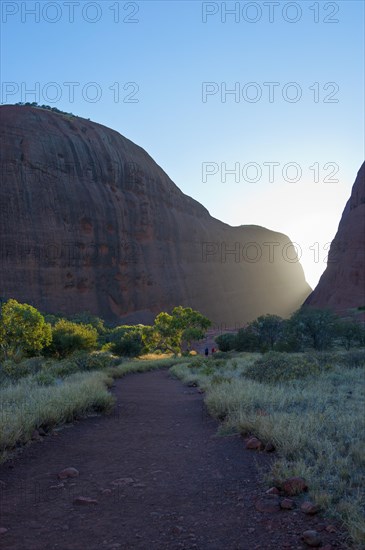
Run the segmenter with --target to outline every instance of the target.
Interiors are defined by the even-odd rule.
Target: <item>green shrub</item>
[[[251,352],[260,351],[260,341],[258,336],[255,332],[251,326],[239,329],[236,338],[236,351],[244,351]]]
[[[284,382],[290,380],[303,378],[320,373],[321,368],[317,360],[313,357],[302,354],[291,354],[275,352],[269,352],[257,360],[250,366],[246,369],[245,376],[258,382],[269,383],[273,383]]]
[[[121,360],[118,358],[107,352],[91,352],[91,353],[79,351],[61,360],[49,360],[43,365],[43,369],[56,377],[64,378],[72,374],[79,372],[86,372],[96,370],[103,370],[120,364]]]
[[[208,376],[212,375],[215,371],[213,365],[211,365],[205,364],[205,365],[200,367],[199,370],[199,374],[201,375]]]
[[[34,375],[33,379],[38,385],[43,386],[47,386],[54,385],[56,381],[55,377],[52,373],[45,370],[43,370]]]
[[[334,313],[329,310],[316,309],[305,306],[293,314],[287,324],[286,330],[291,334],[291,338],[296,340],[301,349],[309,346],[319,351],[330,349],[336,336],[336,325],[338,321],[338,317]]]
[[[365,350],[356,350],[352,351],[349,351],[340,355],[339,360],[340,365],[345,367],[352,368],[358,368],[365,367]]]
[[[336,352],[324,351],[318,352],[309,352],[305,355],[312,358],[319,363],[321,368],[330,367],[340,364],[341,360],[341,354]]]
[[[227,352],[232,350],[235,349],[236,345],[236,334],[228,333],[224,334],[222,334],[216,337],[215,340],[221,352]]]
[[[56,361],[48,362],[44,365],[44,371],[49,372],[56,377],[60,378],[64,378],[70,375],[77,373],[79,369],[76,363],[72,359],[69,358],[65,359]]]
[[[131,327],[128,327],[128,330],[126,329],[113,344],[110,350],[120,356],[132,357],[136,357],[142,354],[144,346],[142,339],[142,334],[140,329],[135,329]]]
[[[97,344],[98,334],[96,329],[90,325],[85,325],[61,319],[52,328],[52,342],[47,351],[51,354],[60,357],[65,357],[77,350],[91,350],[96,348]]]
[[[94,370],[98,370],[107,368],[116,364],[120,364],[121,360],[117,358],[111,354],[106,352],[95,352],[89,353],[81,352],[77,352],[70,358],[76,365],[80,371]]]
[[[42,314],[35,308],[27,304],[22,304],[13,299],[9,299],[2,307],[0,311],[0,350],[5,359],[12,357],[16,354],[33,355],[38,353],[51,342],[51,326],[45,320]]]
[[[193,360],[189,366],[194,367],[200,368],[209,364],[210,364],[210,360],[207,359],[201,356],[198,356]]]
[[[210,381],[212,385],[222,384],[222,383],[226,382],[230,382],[230,380],[226,377],[219,374],[213,374]]]
[[[2,367],[1,365],[2,372],[5,376],[15,381],[20,379],[31,374],[31,370],[27,364],[23,362],[17,363],[9,359],[2,362]]]
[[[226,361],[225,359],[221,359],[213,358],[215,359],[211,359],[210,362],[214,367],[218,368],[222,368],[226,365]]]

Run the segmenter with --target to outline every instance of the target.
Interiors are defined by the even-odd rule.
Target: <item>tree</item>
[[[248,325],[247,327],[239,329],[236,338],[236,345],[235,349],[238,351],[254,352],[260,350],[260,342],[257,333],[253,330],[252,326]]]
[[[74,323],[65,319],[60,319],[52,328],[52,342],[48,349],[49,353],[60,357],[64,357],[78,350],[91,350],[97,348],[98,331],[90,325],[86,325],[79,323]]]
[[[271,314],[267,314],[259,317],[249,325],[253,332],[258,336],[259,343],[261,349],[268,349],[273,350],[275,344],[280,338],[282,331],[283,319],[276,315]]]
[[[107,329],[105,327],[104,320],[94,315],[87,311],[85,311],[75,314],[69,318],[72,322],[85,325],[90,325],[96,329],[99,335],[101,335],[105,333]]]
[[[173,308],[172,315],[172,326],[180,336],[180,350],[183,342],[187,345],[188,351],[190,349],[192,341],[200,340],[204,338],[206,331],[211,325],[211,321],[200,313],[201,312],[196,311],[189,307],[185,308],[181,306]]]
[[[218,336],[215,339],[216,342],[220,351],[225,352],[231,351],[232,350],[236,348],[237,339],[236,334],[230,333],[226,333]]]
[[[330,348],[336,335],[336,325],[338,318],[334,313],[328,310],[316,309],[307,307],[303,307],[292,315],[290,322],[290,331],[295,334],[300,344],[301,349],[308,345],[319,351]]]
[[[361,345],[364,338],[364,327],[358,322],[350,320],[343,319],[339,319],[336,323],[335,330],[340,343],[347,351],[351,349],[354,345]]]
[[[112,341],[111,351],[122,356],[135,357],[141,354],[144,347],[142,335],[143,325],[123,325],[115,328],[109,335],[109,341]]]
[[[18,303],[15,299],[9,299],[2,307],[1,311],[0,328],[0,347],[5,358],[18,353],[30,355],[39,353],[45,346],[49,345],[52,339],[51,326],[45,320],[42,314],[35,308],[27,304]]]
[[[171,314],[162,311],[155,319],[153,327],[144,328],[143,340],[145,344],[150,351],[158,349],[175,353],[181,352],[184,344],[190,349],[192,341],[204,338],[206,330],[211,324],[210,320],[191,308],[185,308],[178,306],[173,309]]]

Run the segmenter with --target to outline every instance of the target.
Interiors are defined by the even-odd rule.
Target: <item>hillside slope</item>
[[[292,262],[293,250],[288,236],[256,226],[231,227],[211,217],[202,205],[182,193],[166,174],[143,149],[109,128],[83,119],[26,106],[1,106],[0,111],[1,122],[2,180],[0,192],[0,297],[12,297],[32,304],[44,311],[68,314],[86,310],[112,321],[135,322],[150,322],[156,313],[178,305],[191,306],[208,315],[216,325],[235,326],[268,312],[287,316],[304,301],[310,291],[299,262]]]

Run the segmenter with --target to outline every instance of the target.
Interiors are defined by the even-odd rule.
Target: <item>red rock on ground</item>
[[[317,547],[321,546],[322,542],[321,538],[318,532],[314,530],[306,530],[303,534],[303,539],[306,544],[311,547]]]
[[[98,504],[98,501],[95,499],[89,497],[79,496],[80,497],[76,497],[73,501],[74,504],[82,505],[97,504]]]
[[[266,495],[267,494],[279,495],[280,493],[279,489],[276,487],[272,487],[266,491]]]
[[[60,479],[64,479],[77,477],[79,476],[79,472],[76,468],[70,467],[68,467],[59,472],[58,477]]]
[[[280,511],[280,501],[278,497],[274,495],[269,495],[269,494],[259,498],[255,501],[255,508],[260,512],[268,513],[272,513]]]
[[[299,477],[293,477],[287,479],[283,481],[281,486],[283,491],[289,496],[294,496],[308,490],[308,487],[305,480],[303,478]]]
[[[295,508],[295,503],[292,499],[284,498],[284,499],[280,501],[280,507],[285,510],[291,510]]]
[[[263,443],[257,438],[255,437],[250,437],[246,442],[246,448],[252,450],[262,450],[264,447]]]
[[[318,513],[320,509],[320,507],[312,502],[306,501],[301,506],[301,511],[306,514],[310,515],[314,515]]]

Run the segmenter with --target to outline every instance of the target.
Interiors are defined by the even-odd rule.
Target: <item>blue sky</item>
[[[364,155],[364,6],[363,1],[235,2],[163,1],[120,2],[105,0],[100,2],[76,1],[15,2],[2,0],[2,104],[36,100],[109,126],[145,148],[180,188],[206,206],[212,215],[232,225],[257,224],[288,234],[298,245],[308,282],[314,286],[324,268],[328,245],[336,232],[341,214]],[[274,175],[270,182],[269,163],[276,163]],[[75,82],[72,102],[68,82]],[[237,171],[224,177],[224,168]],[[224,94],[225,88],[236,93]],[[36,94],[25,93],[36,88]]]

